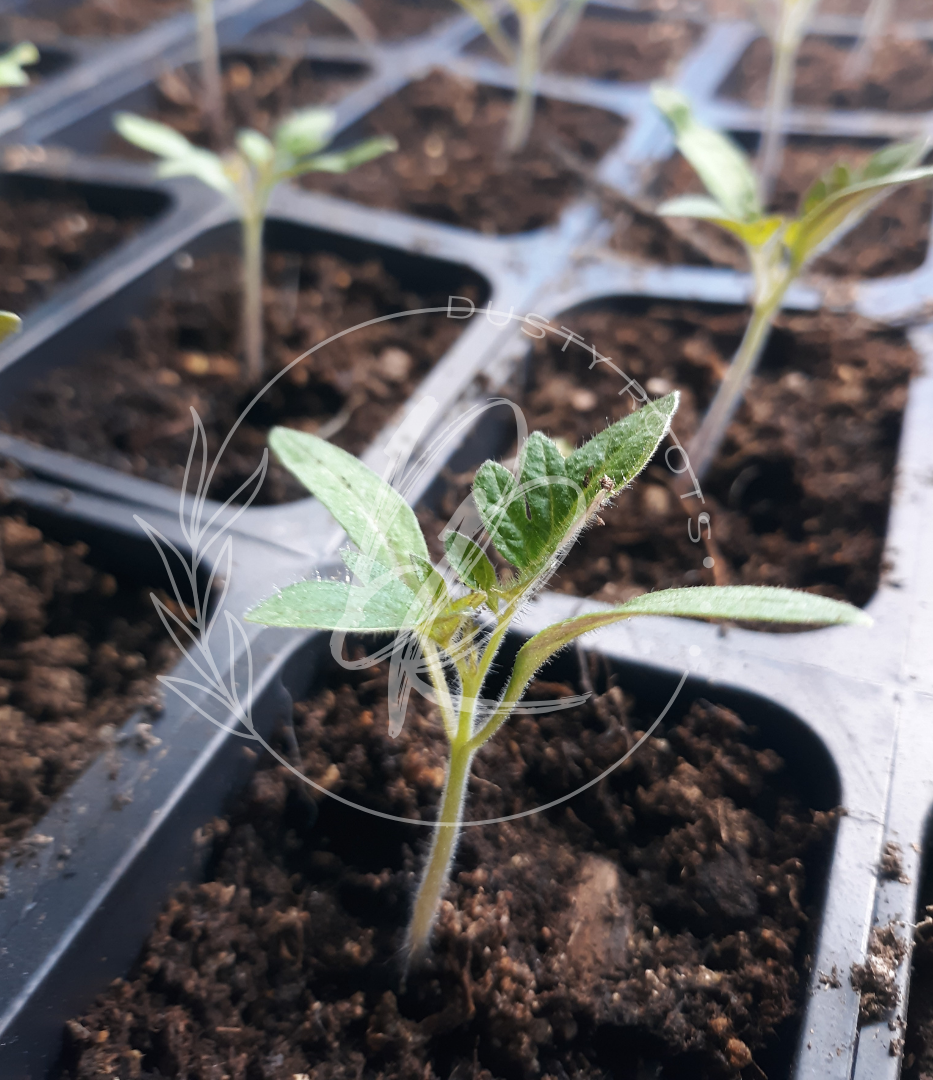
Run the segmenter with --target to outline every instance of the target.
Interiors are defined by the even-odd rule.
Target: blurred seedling
[[[24,42],[15,46],[0,56],[0,87],[20,87],[29,85],[29,75],[23,68],[36,64],[40,59],[39,49],[32,42]]]
[[[224,133],[224,97],[218,38],[214,7],[214,0],[193,0],[197,29],[198,54],[201,72],[202,110],[214,141],[219,145]],[[316,0],[319,4],[338,18],[362,41],[372,43],[376,38],[376,32],[370,20],[352,0]]]
[[[815,257],[830,248],[896,188],[933,177],[933,167],[920,167],[929,147],[924,140],[882,147],[857,169],[838,162],[804,194],[795,217],[766,212],[748,157],[733,140],[696,122],[688,99],[671,87],[655,85],[652,98],[669,123],[678,148],[703,183],[708,194],[678,196],[657,207],[658,215],[689,218],[712,222],[739,239],[746,250],[753,276],[752,314],[742,340],[717,394],[688,450],[693,472],[701,479],[714,458],[766,344],[775,317],[791,284]]]
[[[858,39],[847,59],[843,74],[849,79],[856,80],[864,77],[871,65],[878,43],[887,31],[894,5],[894,0],[871,0],[863,17]]]
[[[533,124],[536,87],[540,71],[572,34],[583,11],[586,0],[507,0],[507,8],[514,15],[517,25],[517,43],[510,38],[500,19],[502,6],[489,0],[457,0],[461,7],[474,17],[505,62],[513,66],[515,72],[516,92],[507,127],[505,147],[510,154],[523,148],[527,141]]]
[[[757,165],[763,198],[767,201],[771,195],[782,164],[784,140],[782,119],[791,102],[795,77],[796,59],[811,16],[820,0],[749,0],[771,44],[772,60],[768,84],[761,145]]]
[[[315,436],[282,427],[270,432],[270,446],[281,462],[326,506],[358,549],[341,552],[355,580],[307,580],[280,590],[246,615],[248,621],[265,625],[395,636],[392,655],[410,658],[415,666],[405,668],[419,690],[434,701],[450,746],[444,789],[431,848],[420,882],[407,934],[408,958],[416,961],[426,953],[462,827],[467,789],[474,754],[511,718],[536,672],[556,653],[590,631],[643,614],[807,625],[868,624],[869,618],[852,606],[812,594],[768,587],[692,587],[645,594],[616,607],[564,619],[526,640],[509,666],[501,653],[506,635],[523,606],[542,589],[582,532],[595,523],[601,510],[645,468],[669,430],[679,400],[675,393],[645,405],[565,455],[551,439],[536,431],[524,441],[513,472],[490,460],[477,471],[471,492],[484,529],[473,538],[449,529],[443,538],[447,557],[435,566],[415,514],[394,488],[352,455]],[[390,677],[389,733],[395,737],[402,728],[411,683],[393,685]],[[506,687],[495,696],[483,697],[494,668]],[[487,553],[489,543],[512,569],[498,574]]]
[[[113,120],[117,130],[127,141],[162,158],[159,172],[162,177],[192,176],[224,195],[235,207],[242,225],[243,281],[243,313],[242,330],[247,379],[254,385],[260,382],[264,372],[262,287],[263,232],[270,196],[280,182],[312,172],[344,173],[397,148],[392,137],[372,137],[343,150],[324,152],[334,135],[335,115],[331,110],[314,107],[291,114],[277,126],[271,139],[253,129],[239,131],[234,149],[219,155],[197,146],[169,126],[129,113],[118,113]]]

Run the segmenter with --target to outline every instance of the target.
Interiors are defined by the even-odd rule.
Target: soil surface
[[[65,1076],[87,1080],[113,1074],[128,1080],[235,1078],[461,1078],[701,1076],[739,1078],[771,1069],[781,1033],[788,1054],[815,924],[813,901],[835,827],[833,813],[813,810],[795,794],[778,753],[762,746],[736,714],[701,701],[597,786],[557,809],[503,824],[465,829],[427,964],[399,985],[404,923],[427,839],[425,831],[367,817],[324,798],[313,832],[311,807],[282,767],[261,766],[241,811],[213,826],[216,847],[207,883],[175,892],[127,980],[117,980],[88,1013],[68,1024]],[[446,751],[439,720],[418,698],[398,739],[387,737],[387,677],[384,669],[331,674],[328,688],[294,708],[304,773],[352,801],[406,818],[429,819],[436,813]],[[647,724],[647,715],[593,666],[590,672],[604,692],[584,708],[516,719],[481,751],[474,764],[468,815],[475,819],[511,814],[567,793],[621,758]],[[538,682],[531,693],[541,701],[572,693],[570,685]]]
[[[933,1075],[933,907],[929,903],[933,898],[932,883],[928,867],[921,888],[921,899],[915,932],[915,946],[913,950],[905,1037],[903,1041],[903,1077],[907,1080],[924,1080]]]
[[[217,148],[230,146],[236,132],[246,126],[271,135],[277,122],[295,110],[333,102],[346,94],[366,72],[359,65],[313,61],[282,57],[262,57],[232,53],[223,56],[223,76],[226,116],[220,139],[210,129],[200,105],[200,81],[197,69],[180,69],[162,74],[157,83],[157,106],[146,114],[177,129],[196,144]],[[107,152],[135,160],[153,160],[152,155],[140,150],[114,133],[107,143]]]
[[[381,40],[396,40],[424,33],[440,22],[458,17],[463,12],[450,0],[354,0],[355,5],[370,19]],[[351,34],[347,26],[316,3],[308,3],[296,13],[262,27],[260,31],[285,31],[291,37],[328,36],[346,37]]]
[[[374,206],[401,211],[488,233],[518,233],[553,223],[563,207],[584,188],[580,170],[567,163],[568,155],[590,168],[620,139],[625,124],[619,117],[593,108],[539,97],[533,129],[527,147],[508,159],[501,150],[512,95],[437,70],[383,102],[353,130],[353,135],[392,134],[399,140],[400,150],[343,175],[309,174],[300,181],[304,186]]]
[[[154,675],[169,667],[176,654],[153,607],[148,591],[135,582],[99,570],[87,560],[89,550],[83,542],[65,546],[49,539],[13,511],[0,510],[0,859],[15,853],[20,842],[61,793],[109,743],[117,728],[138,708],[148,707],[152,718],[161,710]]]
[[[135,33],[162,19],[186,10],[189,5],[183,0],[81,0],[68,4],[57,4],[55,0],[45,3],[41,1],[31,5],[30,16],[10,15],[0,16],[0,36],[14,40],[50,41],[61,35],[77,37],[117,37]]]
[[[623,82],[644,82],[671,75],[677,64],[699,39],[701,28],[697,23],[671,22],[635,16],[600,8],[591,8],[579,22],[572,35],[548,65],[547,69],[566,74]],[[502,61],[501,55],[484,35],[468,48],[468,53],[482,55]]]
[[[889,110],[902,112],[925,111],[933,108],[933,42],[884,39],[876,48],[868,71],[862,74],[848,74],[845,69],[851,49],[847,41],[809,36],[803,43],[797,59],[794,103],[804,106],[850,109]],[[721,95],[761,107],[765,101],[771,53],[770,43],[764,38],[758,38],[747,50],[720,90]]]
[[[643,208],[612,202],[613,196],[606,196],[606,211],[618,219],[611,246],[629,256],[690,265],[725,265],[747,270],[747,261],[740,243],[709,223],[673,219],[669,225],[649,211],[652,207],[675,195],[704,190],[689,164],[678,153],[662,165],[650,188]],[[929,182],[895,191],[856,228],[807,268],[809,273],[842,277],[872,278],[911,272],[923,264],[929,244],[929,227],[933,198]],[[786,148],[782,170],[776,187],[773,208],[783,213],[795,214],[801,197],[816,180],[840,160],[857,166],[876,149],[858,141],[799,137],[791,140]]]
[[[191,407],[196,408],[206,428],[211,459],[258,388],[245,381],[238,357],[241,301],[238,258],[219,253],[177,271],[173,283],[118,335],[116,342],[75,366],[61,368],[38,382],[12,406],[5,427],[31,440],[153,480],[180,488],[192,436]],[[465,326],[440,314],[393,319],[349,334],[295,367],[253,408],[222,458],[210,495],[226,500],[260,463],[270,426],[284,424],[320,434],[353,453],[362,451],[408,397]],[[329,253],[304,254],[279,252],[267,256],[265,310],[267,378],[287,365],[307,349],[335,333],[374,318],[421,307],[447,305],[448,291],[477,296],[472,285],[435,284],[435,291],[406,289],[376,258],[358,264]],[[258,501],[269,504],[307,496],[307,491],[282,468],[272,463]]]
[[[878,586],[901,416],[915,359],[902,334],[858,319],[826,313],[782,315],[741,408],[703,486],[705,505],[692,498],[682,502],[670,488],[673,476],[661,455],[603,517],[607,525],[589,530],[550,583],[557,590],[617,603],[651,589],[703,584],[764,584],[803,588],[864,605]],[[682,401],[672,430],[687,446],[725,371],[747,320],[746,313],[655,302],[626,312],[605,307],[558,320],[637,380],[653,397],[678,388]],[[526,386],[514,385],[505,392],[522,407],[528,426],[576,445],[629,411],[624,378],[603,363],[590,370],[593,357],[586,347],[552,334],[534,350]],[[438,535],[469,492],[473,471],[449,478],[437,511],[422,511],[422,523],[439,559],[442,553]],[[709,540],[697,521],[700,512],[709,514]],[[680,453],[672,451],[671,465],[680,468]]]
[[[27,180],[15,185],[5,185],[0,195],[0,308],[21,314],[49,297],[57,286],[129,237],[145,224],[146,219],[138,215],[116,216],[90,207],[86,198],[66,188],[55,190],[39,182]]]

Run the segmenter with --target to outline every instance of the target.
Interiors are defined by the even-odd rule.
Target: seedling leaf
[[[726,218],[747,222],[760,217],[762,212],[759,199],[756,179],[743,152],[732,140],[718,132],[699,124],[695,119],[688,99],[673,87],[656,83],[652,88],[652,100],[664,115],[672,129],[677,147],[693,168],[712,197],[719,203]]]
[[[245,615],[246,621],[279,627],[367,632],[391,632],[415,626],[420,609],[415,594],[391,572],[387,572],[383,580],[374,586],[363,587],[335,581],[304,581],[288,587],[264,601]]]
[[[270,433],[269,444],[280,460],[326,507],[361,551],[400,575],[403,580],[417,582],[410,556],[415,555],[427,561],[429,557],[427,547],[415,514],[397,491],[351,454],[313,435],[278,426]]]
[[[487,555],[477,543],[470,538],[456,531],[445,534],[444,541],[448,562],[461,581],[472,588],[488,594],[497,588],[498,582],[496,572]]]
[[[32,42],[23,42],[13,47],[0,57],[0,87],[17,87],[29,85],[29,74],[22,70],[24,66],[32,65],[38,62],[40,58],[40,52]]]
[[[12,335],[20,331],[22,324],[20,317],[13,313],[5,311],[0,311],[0,343]]]

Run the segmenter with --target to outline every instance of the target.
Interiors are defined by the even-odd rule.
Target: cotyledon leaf
[[[353,455],[313,435],[277,426],[270,434],[268,442],[281,461],[326,507],[362,553],[398,573],[403,581],[418,582],[409,556],[416,555],[428,562],[429,555],[424,537],[414,513],[399,493]]]
[[[872,620],[862,611],[846,603],[809,593],[772,587],[740,586],[706,587],[701,586],[647,593],[611,609],[584,614],[560,622],[540,632],[526,642],[518,652],[511,677],[503,698],[504,702],[517,702],[535,673],[554,654],[584,634],[635,616],[674,616],[706,620],[751,621],[816,626],[841,625],[870,625]]]

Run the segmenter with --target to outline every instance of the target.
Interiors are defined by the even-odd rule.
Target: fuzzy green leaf
[[[288,587],[264,601],[245,615],[245,621],[271,626],[310,629],[381,632],[391,632],[414,627],[421,612],[416,596],[393,575],[389,573],[381,587],[361,587],[335,581],[305,581]]]
[[[584,634],[635,616],[650,615],[673,616],[706,620],[747,621],[815,626],[840,625],[870,625],[872,620],[862,611],[848,604],[809,593],[771,587],[737,586],[733,587],[697,587],[666,590],[639,596],[618,607],[573,617],[547,628],[528,640],[518,652],[511,677],[502,701],[517,702],[536,672],[556,653]]]
[[[427,561],[429,557],[427,547],[415,514],[397,491],[351,454],[313,435],[278,426],[270,434],[268,443],[279,459],[326,507],[361,551],[395,572],[404,580],[417,583],[410,556],[415,555]]]
[[[679,393],[675,392],[650,402],[602,431],[566,458],[566,474],[583,489],[587,506],[602,492],[608,497],[633,481],[647,465],[668,433],[679,403]],[[612,488],[608,492],[603,485],[603,478],[607,475],[612,482]]]
[[[12,335],[18,332],[21,328],[22,322],[19,316],[13,313],[5,311],[0,311],[0,343]]]
[[[483,549],[470,538],[456,531],[452,531],[443,536],[448,562],[462,582],[472,588],[488,594],[497,587],[498,581],[495,569]]]
[[[573,521],[583,515],[585,508],[579,486],[567,478],[564,458],[556,445],[540,432],[533,432],[523,445],[518,464],[518,480],[501,465],[490,461],[481,466],[474,479],[473,494],[481,519],[497,551],[513,565],[523,570],[541,566],[562,544]]]
[[[541,568],[573,538],[595,505],[633,480],[648,462],[667,433],[679,399],[676,392],[647,405],[604,430],[565,459],[556,444],[539,432],[532,433],[524,443],[518,466],[518,479],[496,462],[486,462],[476,474],[473,489],[474,500],[484,526],[497,551],[513,565],[528,573]]]
[[[693,115],[689,99],[672,87],[656,83],[652,88],[652,100],[663,114],[672,130],[677,147],[693,168],[714,200],[720,204],[724,218],[747,222],[760,217],[762,212],[758,194],[756,179],[746,156],[739,146],[726,136],[697,122]]]

